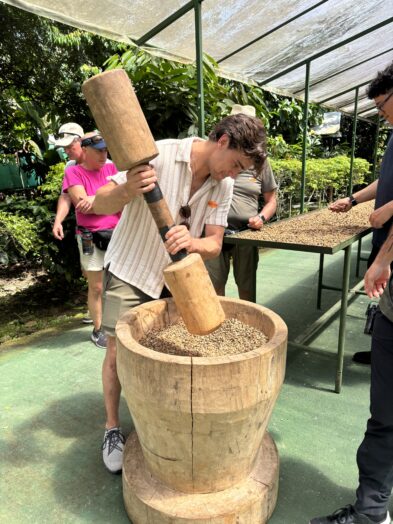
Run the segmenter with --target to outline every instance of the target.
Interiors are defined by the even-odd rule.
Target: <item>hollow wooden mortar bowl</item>
[[[287,342],[287,327],[279,316],[265,307],[241,300],[219,297],[227,318],[234,318],[263,331],[269,339],[266,345],[245,353],[225,356],[203,357],[176,356],[158,352],[140,345],[139,340],[152,329],[162,329],[181,318],[172,299],[152,301],[130,310],[117,322],[117,368],[119,377],[136,430],[127,440],[123,466],[123,493],[127,513],[134,524],[264,524],[270,516],[276,503],[278,484],[278,456],[276,448],[266,428],[284,379]]]

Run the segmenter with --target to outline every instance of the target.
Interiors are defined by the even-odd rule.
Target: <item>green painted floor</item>
[[[16,348],[4,348],[0,353],[0,523],[12,524],[29,523],[129,523],[123,506],[121,476],[114,476],[106,472],[100,459],[100,444],[104,419],[100,377],[103,353],[89,341],[90,328],[82,326],[54,336],[45,335]],[[368,298],[358,295],[348,309],[346,350],[342,393],[338,395],[333,392],[338,331],[337,318],[313,341],[309,350],[299,350],[289,346],[286,379],[270,424],[270,430],[279,449],[281,463],[279,497],[270,524],[307,524],[310,517],[324,514],[353,501],[357,480],[355,454],[363,434],[368,413],[369,368],[352,364],[351,356],[355,351],[369,348],[371,338],[363,333]],[[290,340],[294,339],[322,313],[316,310],[316,294],[318,255],[276,250],[262,253],[258,275],[258,302],[276,311],[288,324]],[[339,286],[343,260],[342,254],[325,257],[325,283]],[[324,290],[322,312],[338,300],[339,293]],[[129,433],[132,425],[126,405],[122,399],[123,428]],[[228,296],[237,296],[232,279],[227,290]],[[363,252],[367,255],[367,242]]]

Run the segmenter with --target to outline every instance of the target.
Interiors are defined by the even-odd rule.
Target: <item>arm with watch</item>
[[[255,216],[250,218],[248,223],[248,227],[252,229],[257,230],[261,229],[265,223],[269,221],[274,215],[277,207],[276,192],[275,190],[263,193],[264,202],[264,206],[262,210]]]
[[[378,180],[376,180],[370,184],[366,187],[359,191],[347,197],[342,198],[336,201],[329,205],[329,210],[336,212],[347,212],[351,209],[358,204],[366,202],[374,199],[376,195]]]

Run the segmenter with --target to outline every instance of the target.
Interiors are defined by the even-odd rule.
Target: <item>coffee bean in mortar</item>
[[[153,350],[169,354],[184,356],[201,356],[201,357],[230,355],[252,351],[264,345],[268,342],[268,338],[263,332],[236,319],[231,318],[225,320],[219,328],[211,334],[203,336],[199,336],[190,334],[182,321],[172,324],[161,330],[153,330],[143,337],[138,343]]]

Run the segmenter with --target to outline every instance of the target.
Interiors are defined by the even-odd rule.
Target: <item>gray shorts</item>
[[[253,258],[257,268],[260,253],[251,246],[245,245],[234,245],[223,251],[218,257],[205,261],[206,266],[213,284],[216,289],[224,288],[227,282],[230,269],[230,261],[233,260],[233,268],[235,281],[239,289],[252,291],[252,266]]]
[[[116,324],[120,317],[129,309],[154,299],[147,295],[137,288],[128,283],[121,280],[111,273],[108,269],[104,269],[103,286],[103,302],[102,329],[110,336],[115,337],[115,330]]]

